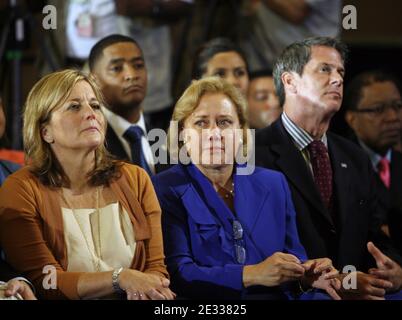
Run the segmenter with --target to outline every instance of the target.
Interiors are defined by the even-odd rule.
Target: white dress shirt
[[[147,132],[144,117],[142,112],[140,113],[140,117],[137,123],[131,123],[125,119],[106,108],[103,108],[103,111],[108,122],[108,123],[115,132],[123,147],[125,151],[129,156],[132,161],[132,157],[130,145],[126,139],[123,136],[125,132],[130,126],[134,125],[138,126],[143,130],[144,134],[142,137],[141,143],[143,152],[148,165],[152,172],[155,173],[155,169],[154,160],[150,145],[147,139]]]

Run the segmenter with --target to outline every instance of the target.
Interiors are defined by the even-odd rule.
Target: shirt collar
[[[314,141],[313,137],[306,131],[302,128],[297,125],[287,116],[285,112],[283,112],[281,116],[281,119],[285,129],[290,135],[295,144],[297,148],[301,151],[307,147],[310,143]],[[328,147],[328,145],[326,133],[324,133],[324,134],[321,139],[321,141],[326,145],[324,146]]]
[[[358,140],[358,141],[361,146],[367,153],[375,170],[377,170],[377,167],[381,159],[385,158],[390,162],[391,162],[392,150],[391,148],[386,152],[385,157],[384,157],[377,153],[367,146],[364,142],[359,139]]]
[[[118,136],[123,137],[123,135],[128,128],[133,125],[138,126],[143,130],[145,137],[147,133],[146,129],[145,120],[142,112],[140,112],[140,116],[138,121],[135,123],[131,123],[122,117],[114,113],[108,109],[104,107],[103,106],[103,111],[107,120],[109,124]]]

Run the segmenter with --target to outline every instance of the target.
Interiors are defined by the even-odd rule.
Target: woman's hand
[[[308,260],[302,264],[305,270],[304,278],[303,276],[302,280],[302,284],[306,286],[324,290],[335,300],[341,300],[341,298],[337,292],[341,287],[341,281],[336,277],[339,273],[337,269],[334,268],[330,259],[326,258],[320,258],[318,259],[314,259]]]
[[[31,289],[31,287],[24,281],[13,279],[14,280],[10,280],[7,284],[7,288],[4,294],[8,297],[15,296],[18,292],[24,300],[37,300]]]
[[[128,269],[124,269],[120,275],[120,286],[122,290],[126,291],[128,300],[173,300],[176,295],[169,289],[170,281],[167,279],[153,274],[141,272],[136,270]]]
[[[260,263],[253,265],[245,266],[243,270],[243,282],[246,287],[256,285],[261,285],[269,287],[277,286],[285,282],[297,280],[301,278],[304,274],[305,270],[300,261],[296,256],[280,252],[277,252]]]

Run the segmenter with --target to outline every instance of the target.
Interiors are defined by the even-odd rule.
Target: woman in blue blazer
[[[180,163],[154,177],[153,181],[161,206],[166,260],[172,283],[172,288],[179,296],[187,298],[250,298],[283,299],[296,296],[308,288],[314,287],[324,289],[334,298],[339,298],[335,291],[339,285],[338,280],[327,280],[328,275],[337,273],[328,258],[308,260],[297,234],[294,209],[286,180],[281,173],[260,168],[247,171],[248,166],[236,164],[238,159],[247,152],[248,131],[245,116],[245,103],[239,91],[225,81],[214,78],[207,78],[195,82],[187,89],[175,107],[172,120],[178,125],[171,124],[168,138],[171,157],[176,158],[180,153]]]

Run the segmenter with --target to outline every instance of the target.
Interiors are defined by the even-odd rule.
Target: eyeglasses
[[[232,225],[233,229],[234,238],[235,244],[234,243],[236,257],[236,261],[240,264],[244,264],[246,260],[246,251],[244,242],[243,237],[243,229],[241,224],[238,220],[234,220]]]
[[[396,112],[400,112],[402,109],[402,100],[396,100],[394,101],[388,102],[376,105],[369,108],[365,108],[353,110],[353,112],[362,113],[366,113],[373,116],[377,115],[378,116],[384,114],[387,110],[391,108]]]

